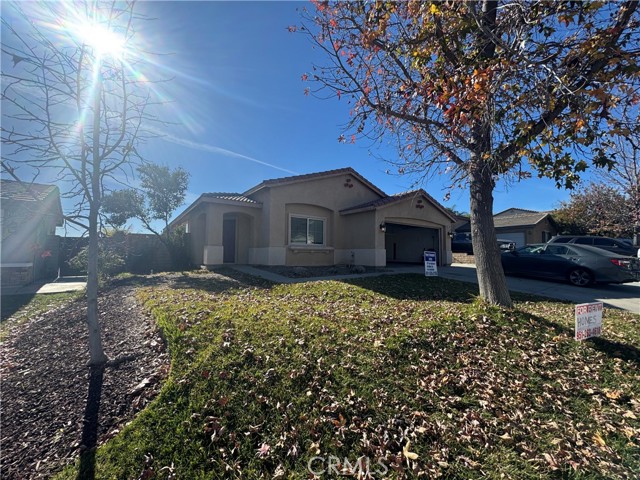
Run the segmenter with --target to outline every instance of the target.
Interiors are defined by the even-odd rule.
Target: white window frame
[[[298,214],[290,214],[289,218],[288,233],[289,241],[289,245],[296,246],[318,247],[322,247],[326,246],[326,229],[327,221],[326,217],[320,217],[308,215]],[[313,220],[322,221],[323,231],[323,244],[306,243],[294,242],[292,238],[292,219],[294,218],[303,219],[307,221],[307,233],[306,235],[308,243],[309,235],[309,220]]]

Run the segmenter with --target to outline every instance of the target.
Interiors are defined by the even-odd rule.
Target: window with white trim
[[[295,245],[316,245],[320,246],[324,245],[325,229],[325,218],[298,216],[291,215],[290,220],[290,244]]]

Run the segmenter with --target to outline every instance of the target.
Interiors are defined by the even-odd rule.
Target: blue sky
[[[187,205],[204,192],[242,192],[266,179],[350,166],[387,193],[398,193],[411,188],[416,178],[396,175],[394,168],[380,158],[395,158],[393,148],[363,140],[350,144],[339,143],[338,138],[349,116],[349,106],[345,100],[322,100],[303,94],[308,84],[300,79],[314,64],[325,61],[304,35],[290,33],[286,27],[300,23],[299,9],[311,5],[305,2],[141,2],[138,9],[155,20],[139,27],[141,38],[157,52],[168,53],[158,60],[175,78],[164,87],[172,103],[160,111],[166,120],[175,124],[163,128],[166,137],[151,140],[139,150],[148,160],[174,167],[180,166],[191,173]],[[495,193],[495,212],[514,207],[537,210],[549,210],[569,198],[569,192],[557,189],[551,180],[530,179],[507,187],[500,183]],[[448,183],[446,178],[435,177],[420,185],[445,206],[468,212],[468,190],[453,190],[449,201],[443,201]]]

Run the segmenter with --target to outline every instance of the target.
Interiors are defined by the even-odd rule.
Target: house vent
[[[348,177],[347,177],[345,181],[344,186],[346,188],[353,188],[354,184],[353,186],[352,179]]]

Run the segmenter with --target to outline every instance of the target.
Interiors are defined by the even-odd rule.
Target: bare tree
[[[598,175],[600,180],[616,190],[625,197],[627,205],[630,211],[629,216],[632,222],[627,229],[633,231],[634,245],[640,245],[640,127],[636,110],[631,120],[624,127],[622,133],[611,142],[611,147],[616,157],[616,162],[610,170],[601,170]]]
[[[148,136],[143,128],[145,121],[154,120],[149,111],[155,103],[150,81],[141,74],[145,61],[135,45],[135,25],[141,18],[134,10],[135,2],[33,2],[4,4],[2,20],[2,168],[14,177],[30,181],[47,172],[49,179],[55,171],[63,196],[73,199],[72,206],[66,213],[67,220],[85,229],[89,238],[87,293],[87,319],[91,365],[103,365],[107,359],[103,349],[98,318],[98,262],[99,215],[104,191],[121,176],[131,173],[131,165],[140,160],[136,146]]]
[[[589,165],[604,166],[613,162],[605,143],[607,133],[617,128],[612,120],[624,106],[639,100],[638,66],[640,33],[637,1],[605,2],[560,2],[512,0],[375,2],[371,1],[335,2],[314,0],[315,9],[304,14],[301,30],[309,36],[328,61],[302,77],[315,82],[308,92],[323,97],[331,96],[348,101],[351,119],[346,130],[353,138],[392,139],[397,145],[399,172],[423,176],[445,174],[451,178],[452,186],[467,185],[470,191],[470,220],[481,296],[489,303],[512,304],[502,268],[493,222],[493,193],[497,179],[519,180],[535,174],[554,179],[559,186],[572,187]]]

